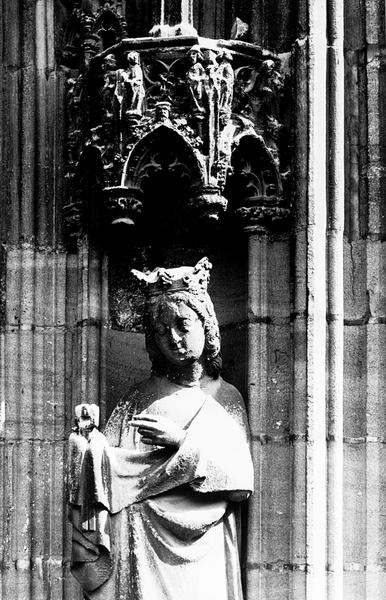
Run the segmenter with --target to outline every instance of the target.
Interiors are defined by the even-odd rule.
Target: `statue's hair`
[[[204,329],[205,343],[203,354],[205,372],[214,379],[217,379],[220,374],[222,367],[219,326],[210,297],[207,293],[196,295],[183,290],[178,292],[168,293],[152,296],[147,300],[144,319],[146,342],[146,348],[152,363],[152,372],[157,375],[165,375],[167,368],[167,363],[165,358],[156,344],[154,324],[159,317],[161,309],[171,303],[183,303],[194,311],[201,321]]]

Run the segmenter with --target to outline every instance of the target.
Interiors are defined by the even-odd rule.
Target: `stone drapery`
[[[170,411],[173,395],[183,405],[177,419],[185,422],[186,438],[177,451],[145,446],[128,422],[139,402],[142,415],[146,393],[134,394],[114,412],[106,428],[106,437],[95,429],[88,440],[74,432],[70,439],[71,488],[70,501],[74,528],[73,551],[73,573],[80,581],[90,599],[116,600],[122,596],[131,594],[138,600],[154,597],[170,600],[176,598],[230,600],[242,600],[236,521],[237,507],[235,501],[248,497],[253,488],[253,473],[245,417],[237,395],[233,394],[233,403],[223,406],[198,388],[182,388],[178,386],[174,393],[160,399],[147,401],[145,411],[176,419],[175,411]],[[153,377],[145,388],[162,390],[162,382]]]

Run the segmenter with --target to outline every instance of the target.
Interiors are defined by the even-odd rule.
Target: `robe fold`
[[[75,433],[70,435],[70,516],[73,526],[73,544],[72,571],[81,583],[88,599],[99,600],[242,600],[236,524],[237,502],[248,497],[253,488],[253,471],[243,408],[232,403],[220,403],[199,389],[180,389],[174,394],[154,399],[143,394],[136,394],[113,412],[104,435],[95,429],[88,440]],[[180,423],[186,430],[185,439],[178,449],[142,445],[138,431],[127,424],[135,410],[174,418],[176,413],[170,409],[178,398],[181,408]]]

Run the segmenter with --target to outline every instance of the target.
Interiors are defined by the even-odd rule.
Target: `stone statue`
[[[83,75],[80,75],[76,78],[69,78],[67,82],[67,101],[69,124],[68,123],[70,132],[76,131],[80,131],[82,124],[82,101],[84,80]]]
[[[143,104],[145,93],[142,69],[140,65],[140,57],[137,51],[131,51],[126,53],[127,68],[117,70],[117,78],[115,91],[115,95],[120,106],[120,112],[122,118],[128,115],[142,115]]]
[[[133,387],[113,411],[103,434],[96,428],[98,416],[93,406],[81,405],[76,409],[77,425],[70,437],[70,514],[73,525],[72,572],[82,585],[88,600],[242,600],[236,523],[238,519],[239,502],[250,495],[253,484],[253,471],[249,448],[247,419],[242,399],[238,391],[220,377],[221,362],[219,330],[212,303],[207,292],[210,264],[203,258],[196,266],[171,269],[158,269],[146,274],[135,271],[135,275],[146,282],[148,292],[145,319],[146,345],[152,364],[152,374],[148,379]]]
[[[219,108],[220,114],[223,118],[224,121],[230,117],[232,109],[233,92],[234,82],[234,72],[231,63],[233,59],[229,51],[225,50],[220,53],[218,58],[219,64],[217,71],[217,75],[219,91]]]
[[[106,119],[112,119],[114,111],[114,99],[116,84],[117,75],[116,72],[116,59],[114,54],[108,54],[105,58],[103,62],[103,75],[104,85],[102,89],[102,94],[103,106]]]
[[[192,110],[196,113],[204,113],[205,109],[203,103],[204,82],[207,77],[203,65],[198,61],[203,60],[203,56],[198,45],[194,45],[187,53],[191,63],[189,70],[187,72],[187,81],[190,94]]]
[[[264,61],[261,66],[260,72],[256,80],[255,87],[255,92],[259,96],[261,104],[261,110],[267,115],[272,118],[278,118],[279,114],[279,97],[284,85],[283,78],[280,72],[277,70],[275,62],[269,59]]]
[[[208,50],[207,53],[206,77],[206,85],[207,91],[217,87],[217,83],[218,79],[217,74],[218,68],[217,57],[215,52],[211,50]]]

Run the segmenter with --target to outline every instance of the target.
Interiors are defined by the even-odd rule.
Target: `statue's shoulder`
[[[243,398],[240,392],[236,387],[225,380],[221,376],[216,379],[206,380],[202,387],[203,391],[210,396],[216,401],[235,419],[244,427],[247,427],[247,417],[245,405]]]
[[[234,385],[230,383],[225,380],[220,376],[219,378],[220,382],[220,393],[230,400],[235,401],[239,403],[244,407],[245,406],[242,394],[240,392]]]
[[[204,391],[222,404],[230,403],[234,403],[238,404],[242,407],[245,407],[243,398],[241,394],[237,388],[219,376],[217,379],[208,379],[204,381],[202,387]]]
[[[157,386],[156,378],[152,376],[129,387],[113,410],[104,429],[105,436],[108,438],[110,445],[118,446],[121,434],[126,422],[130,420],[134,414],[141,412],[145,408],[156,392]]]
[[[150,376],[150,377],[144,380],[135,383],[128,388],[125,392],[120,400],[116,406],[116,409],[136,405],[140,405],[147,401],[150,398],[157,394],[158,386],[158,378],[154,376]]]

